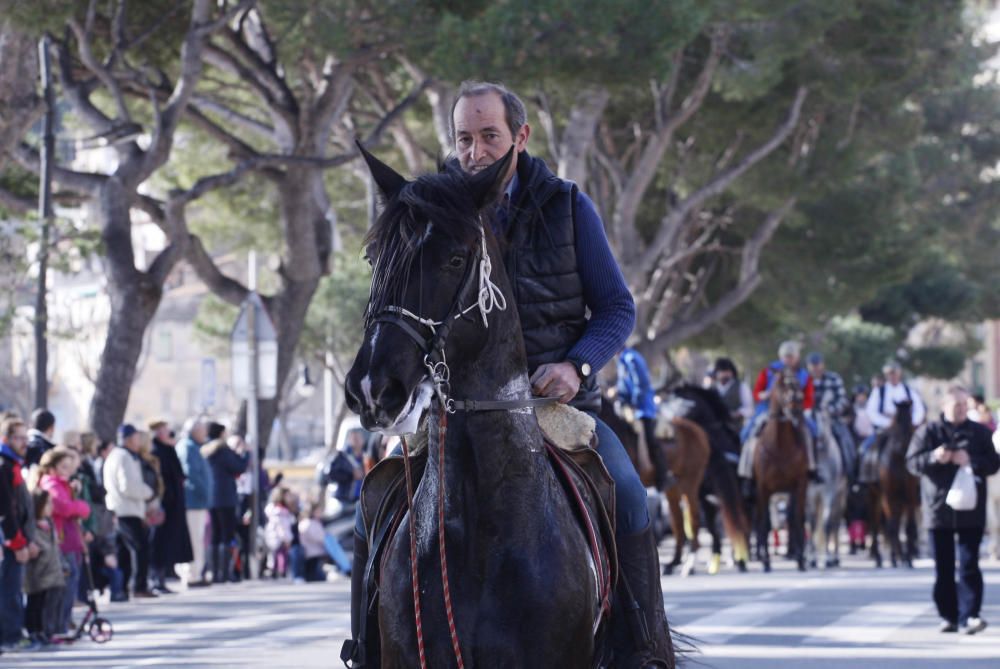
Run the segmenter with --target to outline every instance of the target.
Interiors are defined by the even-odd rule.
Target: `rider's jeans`
[[[629,535],[643,531],[650,522],[646,499],[646,491],[621,441],[611,429],[593,413],[587,413],[596,420],[595,432],[598,439],[598,452],[615,484],[616,508],[616,533],[620,535]],[[359,504],[356,513],[355,531],[359,537],[366,538],[366,534]],[[403,451],[398,447],[391,455],[401,455]]]
[[[595,419],[598,444],[597,451],[615,484],[616,518],[616,535],[630,535],[643,531],[650,522],[646,500],[646,491],[621,441],[611,429],[593,413],[587,412]]]

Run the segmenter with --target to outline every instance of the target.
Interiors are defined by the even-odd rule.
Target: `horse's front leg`
[[[799,571],[806,571],[805,536],[805,512],[808,482],[802,481],[798,486],[790,501],[791,505],[789,523],[789,530],[790,538],[794,533],[796,540],[796,545],[794,554]]]
[[[762,488],[758,487],[755,511],[754,514],[757,544],[756,549],[758,559],[762,562],[763,568],[765,573],[770,572],[771,568],[769,552],[769,541],[768,537],[769,531],[769,514],[770,492],[765,492]]]
[[[685,539],[685,532],[684,517],[680,502],[680,493],[676,485],[668,489],[666,493],[670,518],[670,522],[673,535],[675,541],[674,554],[672,560],[663,567],[663,575],[671,575],[674,569],[681,564]]]

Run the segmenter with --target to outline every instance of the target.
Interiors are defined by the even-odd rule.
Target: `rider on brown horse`
[[[779,360],[771,363],[760,372],[754,388],[754,397],[757,402],[756,414],[744,427],[741,439],[744,445],[740,463],[739,473],[742,478],[752,479],[753,450],[755,439],[762,429],[766,421],[770,394],[775,381],[783,370],[790,369],[794,371],[798,378],[799,385],[803,392],[802,407],[804,411],[812,411],[814,404],[814,389],[812,377],[800,365],[801,345],[794,341],[784,341],[779,348]],[[815,440],[817,436],[816,424],[807,414],[799,427],[807,451],[809,478],[816,482],[820,480],[816,473]]]

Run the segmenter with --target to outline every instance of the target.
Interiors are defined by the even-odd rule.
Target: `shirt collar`
[[[3,443],[0,447],[0,453],[12,459],[19,464],[23,464],[23,458],[16,453],[10,445]]]
[[[513,196],[517,189],[518,183],[518,176],[515,170],[515,172],[507,186],[504,193],[504,205],[509,207],[510,204],[513,199]]]

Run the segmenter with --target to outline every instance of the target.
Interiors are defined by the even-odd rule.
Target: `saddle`
[[[596,444],[593,419],[579,411],[560,405],[553,412],[538,410],[539,423],[543,430],[548,460],[564,490],[588,544],[590,558],[593,562],[598,598],[594,629],[595,637],[607,620],[618,575],[618,563],[615,545],[615,507],[614,482],[594,448]],[[362,592],[365,613],[362,617],[359,642],[366,645],[370,666],[378,666],[378,595],[386,550],[401,525],[408,507],[407,500],[404,461],[400,455],[382,459],[364,479],[359,504],[369,545],[368,563],[364,565]],[[422,477],[427,463],[427,449],[418,446],[410,457],[414,490]],[[416,437],[415,444],[426,444],[426,438]],[[563,413],[564,408],[578,415]],[[591,421],[588,432],[585,421]],[[579,443],[585,437],[588,441]]]

